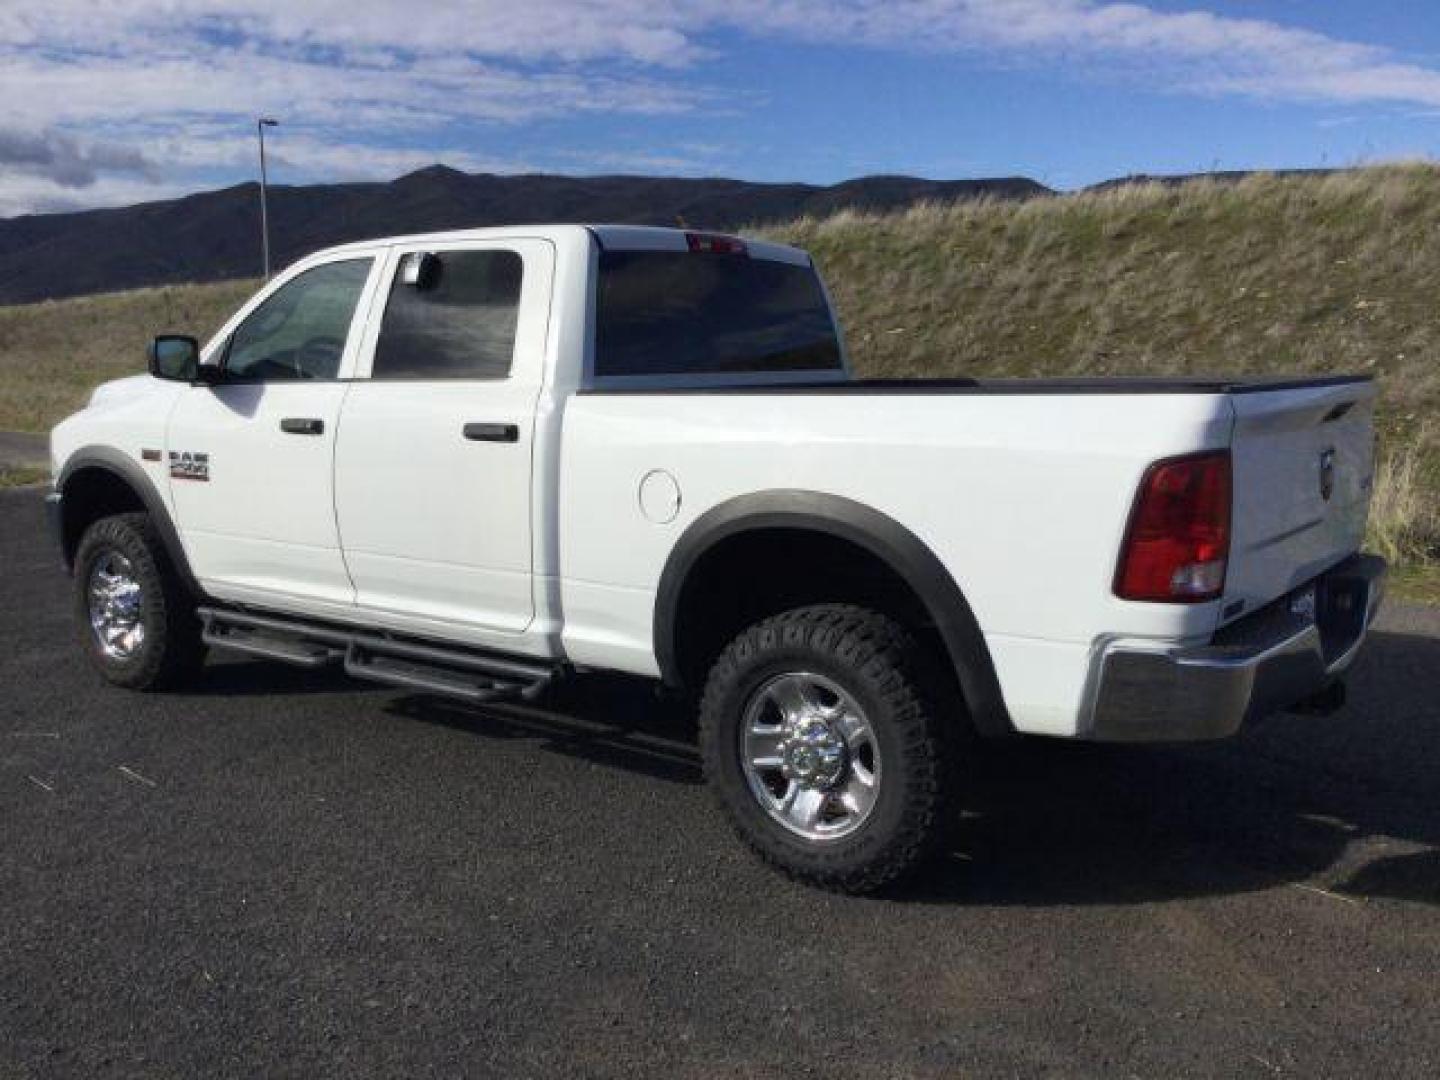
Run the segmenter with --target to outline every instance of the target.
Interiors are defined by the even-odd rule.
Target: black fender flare
[[[89,445],[71,454],[56,480],[55,490],[61,496],[62,552],[67,571],[73,568],[74,548],[63,539],[67,534],[66,515],[75,512],[66,497],[68,484],[81,471],[98,470],[110,473],[132,490],[142,503],[152,522],[181,581],[196,599],[204,598],[204,593],[192,571],[169,509],[151,478],[134,460],[115,448],[102,445]]]
[[[654,610],[654,652],[664,681],[672,686],[680,684],[678,609],[686,581],[698,561],[720,541],[748,531],[781,528],[818,532],[851,542],[881,560],[908,585],[925,607],[942,640],[978,733],[994,738],[1014,733],[988,647],[970,606],[950,573],[928,546],[895,519],[854,500],[821,492],[781,489],[737,496],[710,509],[688,526],[672,549],[659,581]]]

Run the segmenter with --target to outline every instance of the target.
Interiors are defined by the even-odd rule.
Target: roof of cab
[[[546,225],[513,225],[380,237],[334,246],[311,253],[307,258],[400,245],[424,243],[451,243],[525,237],[573,242],[588,235],[594,237],[604,250],[620,250],[689,251],[688,234],[699,233],[710,236],[731,235],[712,231],[620,224],[550,224]],[[801,249],[768,241],[739,237],[751,256],[810,266],[810,256]]]

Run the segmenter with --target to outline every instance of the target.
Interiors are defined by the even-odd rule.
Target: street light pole
[[[271,271],[267,197],[267,179],[264,134],[265,127],[278,127],[278,120],[264,117],[257,119],[257,134],[259,143],[261,223],[264,279],[269,280]]]

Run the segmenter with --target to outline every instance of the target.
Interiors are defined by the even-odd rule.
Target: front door
[[[384,276],[383,312],[371,320],[357,378],[343,407],[336,453],[336,507],[342,544],[360,607],[485,631],[519,633],[533,619],[531,468],[536,403],[543,377],[554,254],[548,241],[518,240],[396,247]]]
[[[245,314],[216,348],[223,350],[224,380],[215,386],[196,385],[182,395],[170,417],[167,436],[171,489],[179,530],[194,572],[206,590],[222,598],[267,602],[288,596],[349,604],[354,592],[341,555],[331,489],[336,428],[363,326],[364,301],[376,258],[350,255],[307,265],[288,275]]]

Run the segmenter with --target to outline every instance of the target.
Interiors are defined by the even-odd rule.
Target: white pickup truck
[[[453,232],[352,244],[308,257],[268,284],[201,349],[192,337],[160,336],[151,348],[150,374],[109,384],[53,431],[52,519],[74,587],[85,650],[111,683],[146,690],[193,675],[210,645],[479,702],[533,698],[556,679],[599,668],[663,681],[699,701],[701,754],[718,799],[744,840],[771,863],[812,884],[857,891],[879,887],[919,862],[943,835],[971,739],[1026,734],[1116,741],[1214,739],[1276,708],[1331,708],[1380,601],[1385,563],[1360,552],[1372,483],[1374,386],[1367,378],[869,382],[852,378],[822,282],[804,251],[730,236],[648,228],[557,226]]]

